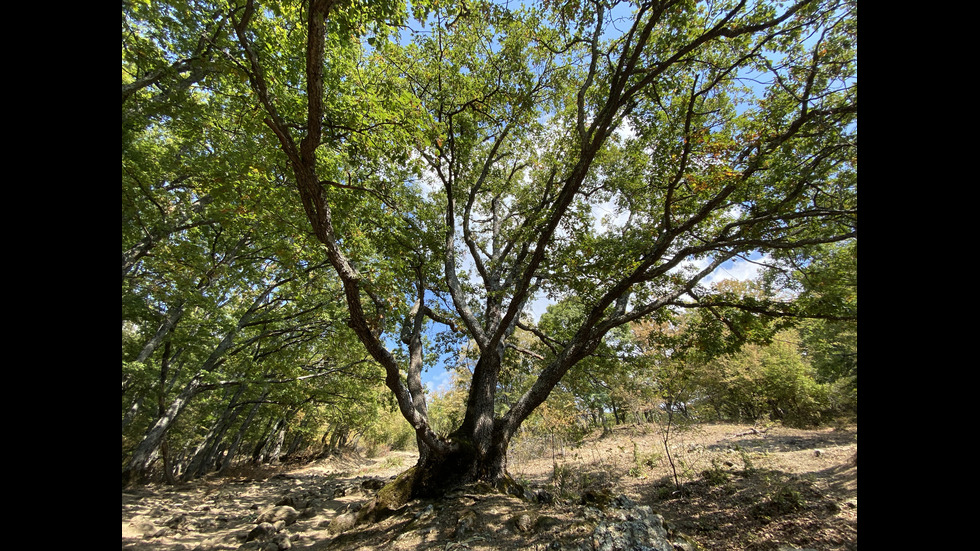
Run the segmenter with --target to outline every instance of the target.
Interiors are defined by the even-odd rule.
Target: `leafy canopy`
[[[853,317],[852,302],[826,257],[834,247],[851,247],[856,239],[856,5],[847,0],[753,1],[582,1],[517,4],[472,0],[442,2],[270,1],[239,0],[231,2],[173,2],[150,14],[136,4],[124,8],[124,21],[154,29],[147,41],[124,42],[124,87],[151,81],[155,71],[192,77],[193,102],[176,104],[181,114],[219,109],[256,148],[241,145],[233,130],[214,152],[232,169],[254,168],[260,174],[247,196],[260,197],[288,186],[294,201],[275,202],[281,240],[314,238],[320,245],[302,247],[296,256],[314,264],[323,253],[341,284],[350,326],[373,359],[380,363],[401,411],[426,445],[439,450],[445,443],[429,426],[419,375],[425,358],[423,332],[431,323],[473,342],[478,351],[460,430],[480,440],[489,430],[502,431],[505,441],[574,367],[631,324],[645,319],[667,324],[679,309],[698,309],[741,342],[762,331],[757,317]],[[726,261],[762,254],[768,259],[768,293],[746,293],[705,285],[706,278]],[[547,358],[504,410],[496,406],[496,391],[514,354],[527,354],[529,334],[538,339]],[[536,325],[527,314],[533,299],[544,297],[576,309],[564,323]],[[180,59],[200,60],[208,71],[188,73]],[[306,223],[293,224],[300,207]]]

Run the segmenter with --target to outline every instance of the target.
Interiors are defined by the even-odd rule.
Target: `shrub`
[[[753,422],[766,417],[789,426],[801,428],[822,424],[854,408],[856,402],[853,383],[843,380],[830,383],[818,382],[816,372],[800,352],[798,334],[791,330],[778,333],[770,345],[747,344],[739,352],[720,357],[703,366],[698,383],[705,397],[704,402],[712,407],[723,417],[735,420]]]
[[[722,468],[719,461],[714,457],[711,461],[712,466],[702,472],[702,478],[711,486],[715,486],[726,483],[730,480],[730,475],[725,471]]]

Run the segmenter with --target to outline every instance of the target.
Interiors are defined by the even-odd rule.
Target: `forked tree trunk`
[[[480,481],[485,482],[502,491],[508,491],[515,483],[507,472],[507,453],[509,438],[505,438],[502,427],[498,427],[484,435],[485,441],[477,441],[473,434],[465,434],[462,427],[446,438],[448,451],[438,451],[431,448],[419,438],[419,459],[412,472],[411,491],[411,498],[426,498],[439,497],[448,491],[461,485]]]

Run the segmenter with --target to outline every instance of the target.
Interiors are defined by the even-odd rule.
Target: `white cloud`
[[[761,267],[757,262],[765,262],[767,257],[763,257],[756,253],[752,258],[753,262],[739,259],[725,263],[705,279],[705,284],[710,285],[725,280],[730,280],[745,281],[754,279],[758,277],[761,271]]]

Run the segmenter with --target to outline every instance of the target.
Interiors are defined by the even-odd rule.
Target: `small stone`
[[[434,507],[431,503],[425,507],[425,508],[415,515],[416,520],[429,517],[434,514]]]
[[[517,531],[524,533],[530,531],[533,525],[533,521],[530,515],[526,513],[522,513],[517,515],[513,518],[514,525]]]
[[[453,537],[457,539],[463,537],[471,532],[477,516],[473,510],[468,509],[462,513],[457,521]]]
[[[173,517],[164,523],[167,527],[175,529],[186,529],[188,523],[186,514],[181,514]]]
[[[273,538],[273,542],[277,545],[279,551],[286,550],[292,548],[292,543],[289,537],[285,534],[278,534]]]

